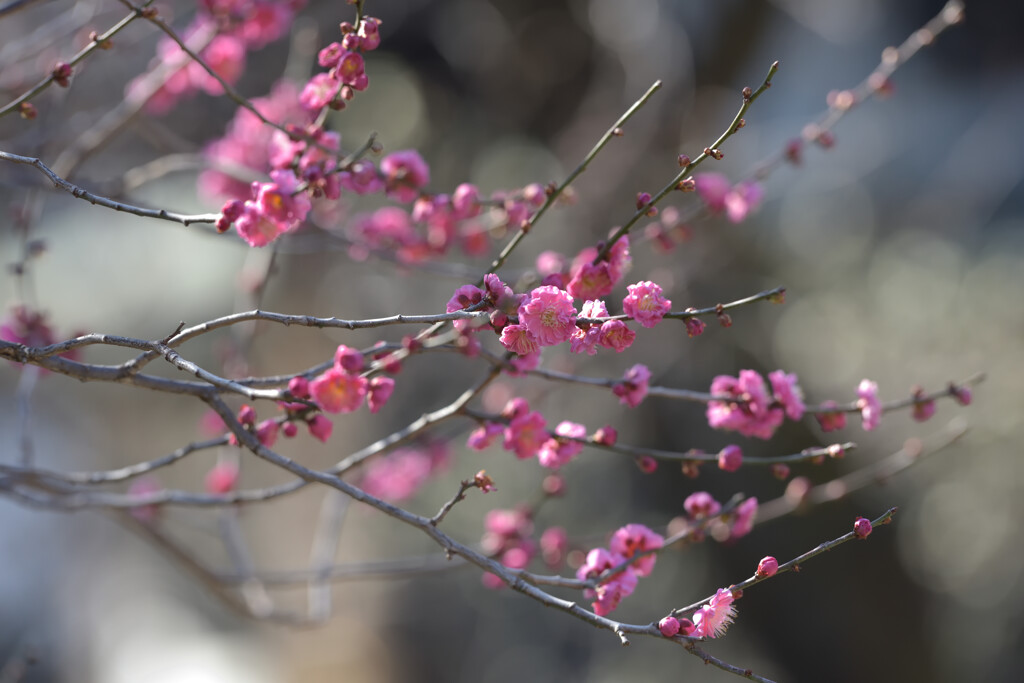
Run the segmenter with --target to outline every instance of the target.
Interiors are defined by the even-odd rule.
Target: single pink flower
[[[388,155],[381,160],[380,167],[381,172],[384,176],[388,195],[401,202],[410,203],[418,197],[421,189],[429,183],[430,179],[429,167],[416,150],[401,150]]]
[[[496,437],[504,432],[504,426],[498,423],[488,422],[471,432],[467,440],[467,446],[473,450],[481,451],[489,447],[493,442]]]
[[[318,112],[332,102],[340,90],[342,83],[328,73],[318,73],[311,78],[304,88],[299,98],[299,102],[304,109],[310,112]]]
[[[724,635],[728,627],[735,618],[737,613],[732,592],[727,589],[718,589],[715,596],[708,603],[701,607],[693,616],[694,629],[693,636],[715,638]]]
[[[566,290],[576,299],[589,300],[599,299],[611,293],[614,287],[614,282],[611,276],[609,262],[603,261],[595,265],[588,260],[573,269],[569,282],[566,286]]]
[[[586,329],[577,326],[573,331],[570,340],[570,352],[575,353],[586,353],[590,355],[596,354],[596,347],[600,339],[602,326],[600,323],[590,323]],[[608,317],[607,307],[602,300],[587,300],[581,308],[579,318],[604,318]]]
[[[742,370],[737,378],[723,375],[715,377],[711,386],[711,393],[715,395],[729,395],[736,397],[734,401],[713,400],[708,402],[706,413],[709,424],[712,428],[736,431],[746,436],[752,436],[768,440],[784,419],[783,409],[774,406],[768,396],[763,377],[754,370]]]
[[[648,368],[642,364],[637,364],[627,370],[621,382],[613,386],[613,393],[620,398],[620,403],[636,408],[642,401],[648,392],[648,384],[651,374]]]
[[[332,434],[333,428],[333,424],[331,420],[319,414],[312,417],[307,423],[310,434],[322,442],[326,443]]]
[[[508,325],[503,328],[499,341],[507,349],[521,356],[527,356],[539,352],[540,345],[536,337],[529,331],[525,325],[517,324],[513,325]]]
[[[726,207],[726,197],[731,188],[731,183],[725,175],[718,173],[702,173],[695,177],[697,193],[704,202],[709,211],[714,214],[723,212]]]
[[[215,494],[225,494],[231,492],[236,487],[239,477],[239,468],[237,464],[233,462],[224,461],[216,464],[207,474],[205,480],[205,488],[208,493]]]
[[[604,580],[595,590],[587,588],[584,592],[585,596],[594,600],[592,607],[597,616],[605,616],[615,609],[623,598],[631,594],[635,588],[638,580],[636,573],[630,565],[626,568]],[[587,554],[586,561],[577,571],[577,579],[586,580],[599,575],[606,570],[617,566],[623,562],[625,558],[601,548],[594,548]]]
[[[771,385],[775,400],[779,402],[783,407],[787,416],[792,420],[799,421],[805,412],[802,391],[797,383],[797,377],[795,373],[786,374],[782,369],[768,374],[769,381]]]
[[[735,512],[735,517],[731,526],[729,538],[736,539],[746,535],[752,530],[758,509],[758,501],[756,497],[752,497],[744,500],[738,507]]]
[[[569,462],[583,450],[583,444],[578,441],[554,437],[546,440],[542,445],[538,453],[538,459],[541,465],[550,469],[557,469]],[[588,435],[584,425],[567,421],[563,421],[556,427],[555,432],[558,437],[584,438]]]
[[[680,623],[675,617],[667,616],[659,621],[658,625],[659,629],[663,636],[670,638],[678,634],[680,630]]]
[[[880,401],[878,397],[878,390],[877,383],[864,379],[858,387],[857,392],[859,397],[857,405],[861,412],[863,428],[868,431],[875,429],[879,424],[883,409]]]
[[[279,427],[278,421],[272,419],[268,419],[259,423],[256,427],[256,435],[260,443],[267,448],[271,448],[276,443]]]
[[[636,338],[636,333],[630,329],[622,320],[610,320],[602,324],[600,330],[599,344],[605,348],[610,348],[619,353],[630,347]]]
[[[371,413],[377,413],[387,402],[393,393],[395,385],[395,380],[389,377],[381,376],[376,376],[370,380],[367,393],[367,404]]]
[[[659,548],[664,545],[664,538],[647,527],[641,524],[629,524],[617,530],[613,535],[609,544],[609,550],[627,559],[631,558],[638,553]],[[638,576],[648,576],[654,568],[657,558],[656,553],[639,558],[631,565]]]
[[[534,411],[514,418],[505,429],[504,436],[504,446],[506,450],[513,451],[518,459],[526,459],[534,456],[548,437],[546,430],[546,421],[541,413]]]
[[[569,340],[575,329],[576,313],[572,296],[565,291],[552,286],[540,286],[531,291],[530,296],[518,309],[519,322],[527,328],[541,346],[553,346]]]
[[[654,327],[665,315],[671,311],[671,301],[662,297],[662,287],[650,281],[643,281],[627,287],[629,293],[623,301],[623,312],[628,315],[644,327],[649,328]]]
[[[368,383],[366,378],[348,373],[335,366],[327,370],[310,383],[310,390],[313,398],[325,411],[333,413],[348,413],[357,410],[365,398]]]
[[[689,495],[684,501],[684,508],[689,516],[694,519],[698,519],[715,516],[721,511],[721,504],[716,501],[709,492],[700,491]]]

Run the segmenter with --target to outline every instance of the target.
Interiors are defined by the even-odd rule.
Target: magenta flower
[[[631,594],[635,588],[638,580],[637,576],[632,567],[628,567],[604,580],[595,590],[587,588],[584,592],[585,596],[594,600],[592,607],[597,616],[605,616],[615,609],[623,598]],[[586,561],[577,571],[577,579],[586,580],[599,575],[606,570],[617,566],[623,562],[625,558],[601,548],[594,548],[587,554]]]
[[[384,176],[388,195],[401,202],[408,203],[413,201],[420,195],[420,190],[428,184],[430,180],[429,167],[416,150],[401,150],[388,155],[381,160],[380,167],[381,172]]]
[[[709,492],[699,491],[688,496],[684,501],[684,508],[689,516],[694,519],[698,519],[715,516],[721,511],[721,504],[716,501]]]
[[[268,448],[272,447],[275,443],[277,439],[279,427],[278,422],[272,419],[268,419],[259,423],[256,427],[256,435],[260,443]]]
[[[540,538],[539,544],[545,563],[552,567],[559,567],[569,549],[569,541],[567,532],[563,527],[555,527],[550,527],[544,531]]]
[[[384,406],[391,396],[394,390],[395,382],[391,377],[378,376],[371,379],[369,383],[367,395],[367,404],[371,413],[377,413]]]
[[[671,301],[662,297],[662,287],[650,281],[643,281],[627,287],[629,294],[623,301],[623,311],[632,318],[646,328],[654,327],[665,315],[671,311]]]
[[[763,196],[763,189],[760,184],[752,181],[745,181],[738,184],[727,193],[724,199],[726,215],[732,223],[740,223],[754,210],[758,207]]]
[[[329,439],[333,430],[333,424],[331,420],[319,414],[312,417],[307,423],[310,434],[322,442],[326,443]]]
[[[912,416],[914,420],[921,422],[926,421],[932,417],[936,410],[936,405],[934,400],[930,400],[925,398],[924,390],[919,387],[915,388],[913,396],[915,400],[912,406]]]
[[[706,604],[693,614],[693,621],[695,628],[692,635],[699,637],[717,638],[723,635],[737,614],[736,608],[733,604],[734,599],[730,589],[718,589],[715,596]]]
[[[608,272],[613,285],[618,283],[632,267],[632,262],[628,235],[623,235],[614,243],[609,251],[607,259],[608,265]]]
[[[622,320],[609,320],[601,324],[599,343],[603,348],[611,348],[620,353],[631,346],[636,338],[636,333],[630,329]]]
[[[601,336],[602,324],[598,323],[592,323],[585,329],[577,326],[572,333],[570,340],[570,352],[575,353],[586,353],[590,355],[596,354],[596,348]],[[607,307],[602,300],[588,300],[583,305],[580,312],[580,318],[604,318],[608,317]]]
[[[357,410],[365,398],[368,383],[366,378],[348,373],[335,366],[327,370],[310,383],[311,395],[323,410],[332,413],[348,413]]]
[[[207,492],[213,494],[226,494],[234,490],[238,482],[239,476],[239,468],[236,463],[227,461],[217,463],[207,474],[204,483]]]
[[[855,519],[854,528],[854,533],[858,538],[863,539],[867,537],[872,531],[872,526],[871,521],[863,517],[859,517]]]
[[[638,553],[659,548],[664,545],[664,538],[647,527],[641,524],[629,524],[617,530],[613,535],[609,544],[610,550],[626,559],[631,558]],[[657,559],[656,553],[638,559],[630,565],[638,576],[648,576],[653,569]]]
[[[878,390],[877,383],[864,379],[858,387],[857,391],[859,398],[856,404],[861,411],[863,429],[869,431],[874,429],[878,426],[883,411],[881,403],[878,397]]]
[[[746,535],[752,530],[758,508],[758,500],[754,497],[745,499],[736,509],[735,516],[730,531],[729,539],[736,539]]]
[[[570,280],[565,289],[576,299],[589,300],[599,299],[611,293],[614,287],[614,282],[611,276],[609,264],[603,261],[594,266],[589,260],[573,268]]]
[[[763,377],[754,370],[741,370],[738,378],[722,375],[715,377],[711,386],[711,393],[715,395],[730,395],[736,398],[732,401],[713,400],[708,402],[706,413],[709,424],[712,428],[736,431],[746,436],[752,436],[763,439],[769,439],[784,420],[783,409],[773,406],[768,396]]]
[[[527,356],[539,352],[540,346],[535,336],[527,329],[525,325],[517,324],[505,326],[500,336],[499,340],[504,347],[520,356]]]
[[[479,214],[481,210],[480,201],[480,194],[478,188],[474,185],[467,183],[463,183],[458,186],[452,194],[451,203],[455,214],[455,218],[461,219],[473,217]]]
[[[526,459],[534,456],[548,437],[546,430],[546,421],[541,413],[533,411],[512,419],[504,432],[504,446],[506,450],[513,451],[518,459]]]
[[[621,382],[613,386],[613,393],[620,398],[620,403],[636,408],[642,401],[648,392],[648,384],[651,374],[648,368],[642,364],[637,364],[627,370]]]
[[[771,385],[775,400],[782,405],[787,416],[792,420],[799,421],[805,412],[802,391],[797,384],[797,377],[795,373],[788,374],[781,370],[777,370],[767,375]]]
[[[577,441],[554,437],[546,440],[541,447],[538,453],[538,458],[541,465],[550,469],[557,469],[569,462],[583,450],[583,444]],[[555,434],[561,437],[583,438],[587,437],[587,430],[583,425],[563,420],[555,429]]]
[[[343,84],[328,73],[318,73],[308,81],[299,97],[299,102],[304,109],[310,112],[318,112],[332,102]]]
[[[498,423],[489,422],[472,431],[467,440],[467,446],[472,449],[479,451],[484,450],[490,446],[496,437],[504,432],[504,426]]]
[[[541,346],[553,346],[569,340],[575,329],[576,313],[572,296],[563,290],[553,286],[540,286],[531,291],[530,296],[518,309],[519,322],[527,328]]]
[[[695,177],[697,193],[704,202],[709,211],[713,214],[720,213],[726,209],[726,196],[731,188],[731,183],[725,175],[718,173],[703,173]]]

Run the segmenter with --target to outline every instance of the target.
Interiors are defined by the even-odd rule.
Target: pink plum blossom
[[[381,160],[380,167],[381,172],[384,176],[388,195],[401,202],[408,203],[413,201],[419,196],[421,189],[429,183],[430,177],[429,167],[417,151],[413,150],[401,150],[388,155]]]
[[[744,500],[737,508],[734,514],[735,516],[731,526],[729,538],[736,539],[746,535],[752,530],[758,509],[758,501],[756,497],[751,497]]]
[[[694,519],[698,519],[715,516],[721,511],[721,504],[716,501],[709,492],[700,491],[689,495],[684,501],[684,508],[689,516]]]
[[[367,382],[366,378],[348,373],[335,366],[327,370],[310,383],[310,390],[313,398],[325,411],[333,413],[348,413],[357,410],[363,401],[367,391]]]
[[[713,400],[708,402],[706,413],[709,424],[712,428],[736,431],[746,436],[769,439],[784,419],[782,410],[772,406],[762,376],[754,370],[742,370],[737,378],[721,375],[714,378],[711,387],[712,395],[732,395],[736,401],[727,401]]]
[[[541,349],[538,341],[534,335],[529,331],[525,325],[516,324],[514,325],[508,325],[503,329],[499,340],[505,348],[521,356],[527,356],[531,354],[536,353]]]
[[[307,423],[310,434],[322,442],[326,443],[332,434],[333,428],[333,424],[330,419],[318,414],[312,417]]]
[[[540,286],[531,291],[529,299],[519,306],[518,313],[520,324],[525,326],[536,339],[540,346],[553,346],[569,340],[575,329],[576,313],[572,296],[563,290],[553,286]]]
[[[556,437],[549,438],[543,443],[538,453],[538,458],[541,465],[550,469],[557,469],[569,462],[583,450],[583,444],[577,441],[557,438],[558,437],[570,437],[574,439],[581,439],[587,437],[587,429],[581,424],[563,420],[555,429]]]
[[[715,596],[708,603],[703,606],[693,615],[694,631],[692,635],[700,637],[715,638],[723,636],[737,614],[733,596],[729,589],[718,589]]]
[[[533,411],[512,419],[504,432],[504,446],[506,450],[513,451],[518,459],[526,459],[534,456],[548,437],[546,430],[546,421],[541,413]]]
[[[649,369],[644,364],[636,364],[627,370],[621,382],[613,386],[613,393],[620,398],[620,403],[635,408],[642,402],[648,391],[648,383],[651,376]]]
[[[879,424],[883,409],[880,401],[878,397],[878,384],[864,378],[858,387],[857,391],[859,399],[857,405],[861,412],[863,428],[868,431],[875,429]]]
[[[612,535],[609,545],[610,551],[628,559],[639,553],[660,548],[664,545],[664,538],[647,527],[641,524],[629,524],[619,529]],[[653,569],[657,559],[657,554],[651,554],[639,558],[630,565],[638,576],[648,576]]]
[[[797,383],[797,377],[795,373],[786,373],[781,369],[768,374],[774,397],[783,407],[787,416],[792,420],[799,421],[805,412],[802,391]]]
[[[603,347],[613,349],[619,353],[630,347],[636,338],[636,333],[630,329],[622,320],[610,320],[602,323],[600,330],[599,344]]]
[[[623,598],[631,594],[635,589],[638,580],[635,572],[630,565],[626,568],[606,579],[595,590],[588,588],[583,592],[586,597],[594,600],[592,607],[597,616],[605,616],[615,609]],[[623,562],[624,558],[603,548],[595,548],[588,552],[585,563],[577,570],[577,579],[586,580],[597,576],[606,570],[617,566]]]
[[[239,468],[236,462],[223,461],[216,464],[207,474],[204,482],[206,491],[212,494],[226,494],[232,491],[236,487],[239,477]]]
[[[367,397],[367,404],[371,413],[376,413],[380,411],[390,398],[394,390],[395,384],[395,380],[389,377],[377,376],[371,379],[368,386]]]
[[[623,301],[623,312],[646,328],[654,327],[665,315],[671,311],[671,301],[662,297],[662,287],[650,281],[642,281],[627,287],[629,293]]]

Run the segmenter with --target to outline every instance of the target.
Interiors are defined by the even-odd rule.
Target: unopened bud
[[[863,517],[858,517],[854,524],[854,533],[859,538],[866,538],[872,531],[872,526],[870,521]]]
[[[19,114],[22,118],[28,120],[35,119],[38,113],[36,107],[29,102],[23,102],[18,105]]]
[[[779,565],[777,559],[772,556],[766,556],[759,562],[756,573],[760,577],[771,577],[777,573]]]
[[[749,87],[744,87],[742,91],[742,95],[745,100],[750,98],[751,97],[753,93],[752,89],[748,86]]]

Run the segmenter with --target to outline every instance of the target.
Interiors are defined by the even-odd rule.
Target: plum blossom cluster
[[[293,21],[295,13],[304,6],[304,0],[200,0],[199,10],[182,35],[185,41],[199,32],[212,31],[216,33],[210,42],[199,54],[200,58],[227,83],[234,85],[245,70],[247,51],[261,48],[285,35]],[[223,86],[198,63],[192,60],[171,37],[162,37],[157,46],[157,55],[150,64],[151,70],[165,63],[178,67],[146,102],[146,108],[149,113],[159,115],[169,112],[179,101],[202,91],[214,96],[223,94]],[[145,74],[128,83],[126,92],[129,96],[142,85]]]
[[[710,391],[714,396],[730,396],[731,400],[712,400],[708,402],[706,414],[709,424],[713,428],[739,432],[744,435],[769,440],[787,416],[793,421],[801,419],[805,411],[802,392],[797,383],[797,375],[779,370],[768,374],[773,396],[769,395],[764,379],[759,373],[753,370],[741,370],[738,377],[721,375],[714,378]]]
[[[585,563],[577,569],[577,580],[586,581],[600,578],[597,587],[585,589],[585,596],[592,600],[593,611],[600,616],[605,616],[616,608],[623,598],[627,597],[635,590],[639,577],[648,576],[653,569],[657,559],[656,554],[647,552],[656,550],[664,546],[664,538],[644,525],[630,524],[619,529],[612,535],[608,548],[594,548],[588,552]],[[616,570],[607,576],[602,576],[610,570]]]
[[[516,397],[508,401],[500,416],[507,422],[486,421],[469,435],[467,445],[474,450],[485,450],[501,435],[504,448],[513,453],[520,459],[526,459],[536,456],[543,468],[558,469],[567,464],[582,451],[583,443],[579,440],[587,438],[587,431],[584,425],[568,421],[561,421],[552,433],[547,430],[547,421],[539,411],[532,411],[527,400],[521,397]]]
[[[345,102],[351,100],[355,92],[365,90],[369,84],[362,52],[375,50],[380,44],[380,20],[372,17],[364,17],[357,26],[343,21],[340,26],[342,37],[341,42],[333,42],[318,53],[318,64],[329,71],[314,75],[304,87],[300,96],[301,107],[315,115],[319,115],[324,108],[341,109],[345,107]]]
[[[395,381],[390,377],[379,375],[369,378],[364,375],[365,359],[363,353],[356,349],[340,344],[335,353],[333,365],[307,384],[309,395],[325,412],[336,413],[351,413],[358,409],[365,401],[372,414],[378,412],[388,400],[394,391]],[[300,398],[306,397],[295,394]]]

